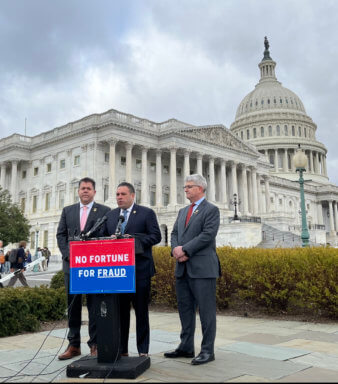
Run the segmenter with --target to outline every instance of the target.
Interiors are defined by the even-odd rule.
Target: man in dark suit
[[[62,254],[63,263],[63,267],[68,304],[68,323],[69,329],[68,336],[69,344],[65,352],[57,357],[61,360],[65,360],[81,354],[80,344],[81,342],[80,332],[81,324],[82,298],[82,294],[69,294],[70,271],[69,266],[69,241],[75,237],[90,230],[93,227],[97,220],[101,218],[110,211],[109,207],[94,202],[95,190],[95,182],[92,178],[85,177],[79,181],[78,193],[80,202],[63,208],[56,235],[58,246]],[[89,316],[89,339],[88,343],[92,356],[96,356],[97,352],[95,315],[93,297],[92,295],[87,295],[87,305]],[[96,231],[91,236],[96,237],[100,236],[100,232]]]
[[[116,197],[118,207],[107,214],[107,220],[105,224],[104,235],[114,235],[118,224],[119,216],[123,215],[125,219],[122,225],[122,234],[126,237],[131,237],[135,238],[136,289],[136,293],[127,293],[119,295],[120,307],[121,350],[121,356],[128,356],[128,345],[130,321],[130,307],[132,302],[135,311],[136,321],[137,348],[140,356],[148,355],[150,334],[148,306],[150,296],[151,282],[151,278],[155,273],[155,269],[152,254],[152,246],[160,242],[161,235],[155,212],[151,209],[134,203],[135,195],[135,190],[132,184],[126,182],[122,182],[117,186]]]
[[[168,358],[187,357],[194,357],[194,338],[196,315],[196,308],[198,305],[201,322],[203,338],[199,355],[192,360],[190,364],[199,365],[214,360],[214,344],[216,333],[216,279],[220,274],[220,266],[216,250],[216,237],[220,222],[220,216],[219,209],[205,199],[205,194],[207,183],[204,177],[198,174],[186,176],[184,189],[187,197],[192,204],[180,210],[171,235],[172,256],[176,258],[176,267],[175,271],[176,281],[176,290],[181,326],[181,341],[177,349],[171,352],[167,352],[163,355]]]

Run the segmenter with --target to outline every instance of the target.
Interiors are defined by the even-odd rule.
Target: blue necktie
[[[127,209],[123,210],[123,212],[124,220],[121,226],[121,234],[124,234],[125,228],[127,224],[127,218],[128,210]]]

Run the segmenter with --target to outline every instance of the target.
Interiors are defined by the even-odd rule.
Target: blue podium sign
[[[118,239],[114,240],[104,240],[76,241],[70,242],[70,294],[90,293],[95,294],[99,293],[103,294],[110,293],[131,293],[135,292],[135,248],[134,239]]]

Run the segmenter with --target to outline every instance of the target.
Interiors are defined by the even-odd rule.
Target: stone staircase
[[[302,241],[300,236],[295,234],[291,232],[282,231],[269,225],[262,223],[262,240],[257,246],[257,248],[276,248],[280,247],[283,248],[302,247]],[[315,243],[310,241],[310,246],[318,246]]]

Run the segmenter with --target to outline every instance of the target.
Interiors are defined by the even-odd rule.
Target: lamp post
[[[302,246],[304,247],[309,246],[309,234],[307,226],[306,211],[305,207],[304,186],[304,181],[303,174],[306,170],[307,162],[307,157],[304,152],[300,148],[300,144],[298,144],[298,148],[293,158],[293,162],[297,172],[299,172],[299,179],[298,181],[300,185],[300,194],[301,206],[302,228],[301,238],[302,240]]]
[[[238,199],[237,201],[237,195],[235,192],[233,195],[233,200],[230,200],[230,204],[233,205],[234,205],[234,211],[235,209],[233,220],[235,221],[239,221],[239,218],[237,212],[237,205],[240,205],[241,201]]]

